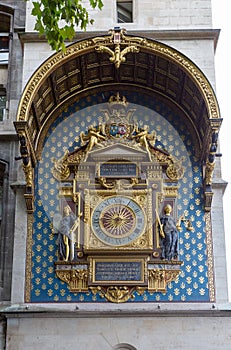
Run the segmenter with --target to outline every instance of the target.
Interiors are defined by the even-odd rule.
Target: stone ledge
[[[81,318],[92,317],[90,318],[99,317],[103,318],[112,317],[231,317],[231,305],[230,303],[218,305],[211,303],[200,304],[189,303],[185,304],[179,303],[168,305],[164,303],[148,303],[144,305],[140,303],[135,305],[133,303],[124,305],[118,304],[107,304],[103,305],[99,303],[93,305],[79,304],[63,305],[56,305],[46,304],[45,306],[40,304],[19,304],[0,307],[0,314],[8,318],[28,318],[36,316],[42,318],[53,318],[57,317],[62,318]]]
[[[184,30],[148,30],[136,31],[127,29],[127,35],[133,35],[137,36],[146,37],[156,40],[200,40],[209,39],[214,41],[214,48],[216,48],[220,32],[220,29],[198,29],[192,30],[194,29]],[[29,32],[19,31],[18,33],[20,40],[23,44],[33,42],[47,42],[45,36],[39,36],[37,32]],[[87,39],[91,37],[103,35],[107,34],[107,31],[88,31],[86,32],[76,32],[75,36],[73,40],[74,41],[82,40]]]
[[[23,179],[22,181],[17,181],[10,184],[10,186],[15,193],[17,191],[15,190],[22,189],[25,191],[26,189],[26,183]]]

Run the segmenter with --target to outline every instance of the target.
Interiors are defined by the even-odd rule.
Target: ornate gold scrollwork
[[[110,62],[114,63],[116,68],[118,69],[120,67],[121,63],[125,62],[126,60],[125,56],[129,53],[138,53],[139,49],[136,44],[137,39],[140,39],[139,42],[143,40],[140,38],[135,38],[128,43],[126,43],[127,46],[123,49],[121,51],[121,45],[125,45],[125,38],[124,33],[126,33],[126,29],[119,29],[118,31],[116,30],[110,30],[109,33],[111,36],[104,38],[94,38],[93,40],[97,45],[95,49],[99,52],[105,52],[109,54],[110,58],[109,57]],[[115,46],[114,51],[110,48],[107,46],[114,44]]]
[[[69,153],[67,149],[64,154],[61,158],[57,160],[53,158],[52,161],[54,163],[54,167],[52,169],[52,173],[55,179],[60,180],[62,181],[67,179],[70,175],[70,170],[68,166],[68,157]]]
[[[182,164],[185,160],[183,156],[180,160],[170,154],[164,150],[161,150],[153,148],[151,151],[155,159],[159,162],[167,165],[166,174],[169,179],[174,181],[178,181],[180,179],[184,176],[185,168]]]
[[[207,186],[211,186],[212,184],[213,173],[214,171],[215,166],[215,162],[216,161],[212,162],[207,161],[206,163],[205,176],[205,185]]]
[[[131,298],[132,297],[131,292],[128,287],[124,286],[111,286],[107,288],[105,294],[104,292],[104,297],[109,301],[118,303],[125,302]]]
[[[177,278],[180,272],[180,269],[174,269],[169,270],[161,269],[151,269],[149,270],[148,271],[148,290],[154,292],[166,292],[167,288],[167,284]]]
[[[104,187],[108,189],[113,189],[120,190],[127,189],[131,188],[138,183],[138,179],[136,178],[130,178],[129,180],[125,179],[115,180],[108,181],[106,178],[102,177],[100,177],[99,180],[100,184]]]
[[[71,270],[56,270],[56,273],[58,277],[59,278],[63,281],[67,283],[71,292],[84,292],[88,291],[88,270],[84,269],[75,269]]]
[[[176,279],[179,275],[180,274],[180,270],[166,270],[165,272],[166,284],[167,284],[172,281],[176,280]]]
[[[106,288],[99,286],[95,287],[90,287],[91,291],[96,295],[98,292],[100,296],[100,297],[105,298],[109,301],[115,303],[123,303],[129,300],[130,299],[134,299],[134,295],[133,294],[135,290],[135,288],[130,288],[126,286],[110,286]]]
[[[182,165],[182,163],[184,159],[180,159],[182,160],[173,160],[173,163],[168,165],[167,169],[166,170],[166,175],[167,175],[169,179],[176,181],[182,178],[184,174],[185,169]]]
[[[33,170],[32,165],[30,160],[29,163],[25,165],[24,163],[23,166],[23,170],[25,175],[26,183],[27,188],[33,188],[34,184],[33,177]]]

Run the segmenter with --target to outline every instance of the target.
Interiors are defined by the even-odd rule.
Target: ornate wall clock
[[[140,236],[144,232],[146,225],[146,217],[142,208],[136,201],[129,197],[128,196],[117,196],[111,196],[102,200],[94,209],[92,213],[91,223],[93,231],[96,237],[104,243],[113,246],[121,246],[126,245],[132,242]]]
[[[59,243],[63,240],[70,244],[59,245],[59,260],[55,263],[57,276],[68,284],[71,292],[88,292],[90,288],[94,293],[98,293],[107,299],[114,302],[123,302],[132,297],[135,291],[140,292],[142,288],[151,292],[161,291],[165,293],[167,283],[177,277],[180,271],[181,261],[168,259],[163,260],[161,254],[163,250],[163,246],[158,227],[160,220],[157,213],[161,211],[165,204],[170,204],[174,209],[178,190],[178,181],[184,174],[183,160],[178,160],[164,150],[155,147],[156,134],[155,130],[149,131],[147,124],[139,128],[131,119],[134,111],[127,111],[125,100],[118,97],[110,100],[112,105],[105,114],[105,123],[97,126],[90,126],[87,132],[80,133],[81,146],[71,153],[66,153],[59,159],[54,162],[52,173],[55,178],[63,183],[59,191],[60,201],[66,203],[72,200],[76,215],[76,220],[69,230],[71,234],[59,231]],[[68,252],[72,247],[73,254],[61,254],[64,247]]]
[[[152,251],[153,247],[152,216],[152,192],[146,189],[132,190],[126,190],[120,191],[115,194],[113,191],[97,190],[91,190],[85,191],[84,200],[85,198],[84,215],[85,219],[83,248],[85,252],[91,252],[95,253],[103,251],[105,252],[122,251],[126,250],[131,252],[138,251]]]

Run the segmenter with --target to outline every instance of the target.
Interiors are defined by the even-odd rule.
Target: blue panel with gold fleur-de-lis
[[[119,93],[126,96],[127,100],[135,111],[133,118],[133,122],[141,127],[149,124],[149,130],[155,130],[157,135],[155,147],[167,150],[171,154],[178,158],[184,157],[185,174],[179,181],[177,208],[180,214],[186,211],[195,231],[188,231],[183,228],[179,235],[179,258],[183,263],[180,274],[176,280],[168,284],[166,293],[157,293],[145,291],[144,293],[135,293],[131,302],[210,302],[208,267],[207,244],[205,225],[205,213],[203,207],[204,202],[202,180],[202,165],[195,155],[195,150],[191,133],[183,119],[161,101],[147,95],[124,90]],[[53,123],[49,129],[44,144],[41,159],[36,166],[35,175],[35,204],[31,266],[33,271],[26,278],[30,278],[31,292],[30,302],[107,302],[107,300],[90,291],[86,293],[74,293],[69,291],[68,285],[56,276],[54,262],[58,260],[57,235],[53,234],[51,229],[53,219],[56,213],[60,211],[60,206],[58,189],[61,184],[52,176],[51,169],[53,165],[52,160],[61,158],[67,149],[70,153],[80,146],[80,132],[86,132],[89,125],[98,125],[104,122],[102,112],[105,108],[109,98],[114,92],[106,92],[89,96],[67,107]],[[112,125],[110,131],[112,135],[123,133],[125,126]]]

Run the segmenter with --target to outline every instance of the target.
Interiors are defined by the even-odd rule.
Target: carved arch
[[[28,153],[30,157],[30,161],[25,170],[28,188],[33,180],[33,168],[40,156],[41,144],[45,130],[57,117],[60,112],[74,101],[97,91],[102,91],[127,87],[136,91],[142,90],[151,96],[156,96],[179,109],[187,122],[192,133],[197,150],[197,156],[205,166],[205,185],[207,192],[211,192],[211,186],[217,142],[217,137],[221,123],[220,113],[216,97],[212,87],[205,75],[189,58],[171,47],[157,41],[146,38],[127,35],[123,30],[121,44],[121,53],[127,53],[117,69],[108,53],[116,54],[116,47],[111,34],[79,41],[67,47],[65,53],[58,52],[46,60],[34,73],[26,85],[19,104],[15,126],[18,134],[24,136]],[[210,195],[207,206],[210,206]],[[101,46],[104,50],[98,50]],[[33,188],[29,191],[33,194]]]
[[[22,95],[18,109],[16,127],[17,131],[24,123],[24,128],[30,126],[30,145],[33,150],[34,161],[36,161],[36,142],[43,126],[61,105],[68,100],[84,91],[94,89],[100,86],[108,86],[114,83],[124,85],[139,86],[163,96],[167,99],[175,102],[185,113],[198,134],[198,139],[203,149],[211,134],[215,123],[218,129],[220,125],[220,114],[217,100],[212,87],[203,73],[191,60],[178,51],[162,43],[145,38],[137,38],[126,34],[124,41],[121,45],[125,46],[134,41],[140,53],[130,53],[126,60],[119,68],[119,74],[110,61],[107,53],[97,53],[99,39],[105,46],[114,47],[109,35],[80,41],[68,46],[65,53],[58,52],[50,57],[37,69],[28,82]],[[158,76],[164,82],[160,87]],[[154,74],[150,74],[153,70]]]

